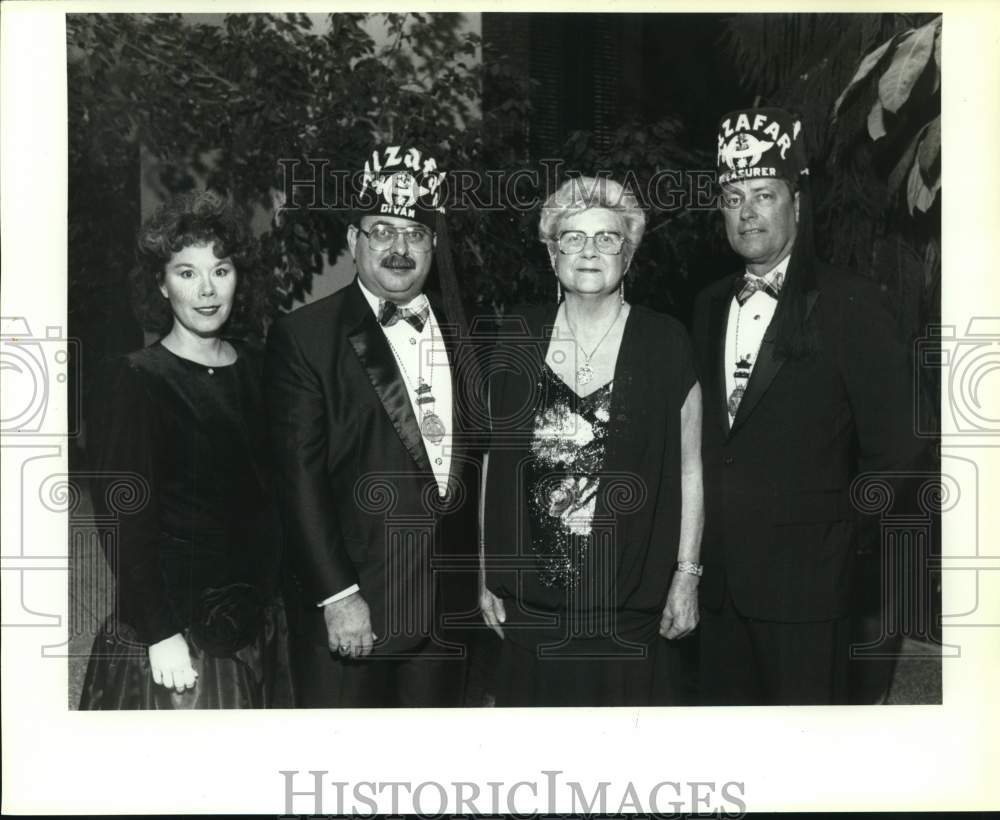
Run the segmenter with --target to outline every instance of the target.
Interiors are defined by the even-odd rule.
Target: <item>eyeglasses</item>
[[[373,251],[378,252],[387,250],[394,245],[398,236],[403,236],[408,249],[419,252],[426,252],[432,250],[434,234],[428,229],[421,227],[412,227],[398,228],[382,223],[375,223],[369,231],[359,227],[359,231],[367,236],[369,248]]]
[[[612,231],[599,231],[593,235],[589,235],[582,231],[576,230],[571,230],[560,233],[557,239],[558,248],[562,253],[567,254],[579,253],[585,248],[587,240],[592,238],[596,249],[601,253],[607,255],[616,255],[620,253],[626,239],[619,233]]]

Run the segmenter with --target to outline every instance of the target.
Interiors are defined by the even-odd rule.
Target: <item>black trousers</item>
[[[706,705],[807,705],[848,703],[850,630],[849,617],[802,623],[766,621],[745,617],[736,608],[727,590],[721,611],[703,611],[700,626],[699,700]]]
[[[367,657],[358,659],[345,658],[330,650],[327,643],[327,630],[322,610],[298,595],[288,607],[290,664],[295,688],[295,703],[297,708],[336,708],[447,707],[460,705],[465,685],[468,649],[458,636],[449,633],[425,639],[402,656],[398,653],[388,656],[377,650]]]
[[[346,659],[313,642],[302,642],[293,647],[292,665],[294,673],[297,707],[304,708],[452,707],[460,705],[465,682],[465,658],[456,654],[441,657],[442,647],[428,640],[405,658],[388,658],[373,654],[361,659]]]

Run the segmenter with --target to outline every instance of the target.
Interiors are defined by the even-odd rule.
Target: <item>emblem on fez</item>
[[[574,481],[570,478],[566,478],[550,490],[548,499],[549,505],[548,514],[553,517],[561,517],[566,511],[572,505],[577,501],[576,487]]]
[[[775,143],[757,139],[753,134],[744,132],[733,136],[720,152],[720,158],[731,170],[735,170],[754,166],[758,164],[764,152],[773,147]]]
[[[405,171],[398,171],[381,184],[381,193],[386,203],[395,208],[408,208],[413,206],[420,196],[427,194],[428,190],[419,185],[412,173]]]

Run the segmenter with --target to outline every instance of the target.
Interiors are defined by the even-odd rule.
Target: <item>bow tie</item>
[[[392,301],[383,300],[380,306],[378,320],[383,327],[391,327],[401,320],[406,321],[418,332],[422,331],[429,316],[429,306],[425,300],[419,308],[401,307]]]
[[[778,299],[784,278],[784,273],[772,274],[767,277],[756,277],[747,273],[739,283],[740,288],[736,296],[738,303],[742,306],[756,291],[762,291],[773,298]]]

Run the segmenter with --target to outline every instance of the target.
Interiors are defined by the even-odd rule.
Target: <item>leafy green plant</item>
[[[891,37],[863,58],[854,76],[833,105],[833,117],[835,121],[843,105],[872,78],[877,77],[877,96],[870,108],[867,120],[868,135],[876,142],[889,136],[889,130],[907,126],[906,109],[924,109],[928,100],[938,93],[941,85],[941,43],[942,19],[940,15],[921,27],[908,29]],[[889,176],[888,186],[890,197],[905,189],[906,202],[910,215],[916,210],[927,212],[933,204],[941,187],[940,149],[941,126],[940,113],[938,109],[932,117],[917,128],[916,133],[908,136],[908,144]]]

